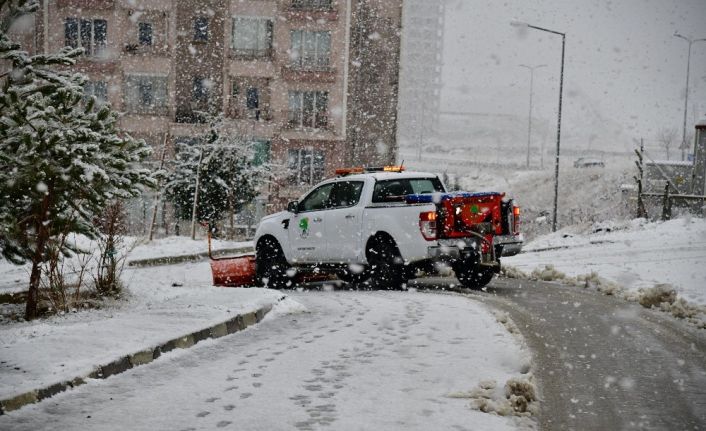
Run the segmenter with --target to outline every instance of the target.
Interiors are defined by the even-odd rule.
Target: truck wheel
[[[466,288],[475,290],[479,290],[487,285],[492,279],[495,273],[491,270],[483,269],[477,262],[477,258],[474,256],[465,259],[457,264],[454,269],[456,276],[462,285]]]
[[[386,242],[378,242],[369,248],[368,253],[370,266],[369,270],[370,278],[369,285],[374,289],[397,290],[402,288],[403,283],[405,283],[403,267],[401,264],[396,262],[399,258],[394,246]]]
[[[463,286],[469,289],[479,290],[486,286],[492,279],[494,275],[493,271],[484,270],[476,271],[470,272],[466,274],[462,273],[456,273],[457,277]]]
[[[256,250],[256,281],[258,285],[274,289],[282,289],[292,285],[292,280],[288,277],[287,272],[289,266],[279,245],[276,240],[269,238],[263,238],[258,244]]]

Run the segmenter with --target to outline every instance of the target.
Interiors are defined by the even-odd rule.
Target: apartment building
[[[75,68],[90,77],[85,91],[121,111],[120,128],[154,145],[158,157],[164,144],[172,157],[179,142],[191,142],[205,127],[203,112],[224,113],[231,131],[257,144],[259,155],[279,165],[277,180],[266,192],[271,211],[277,210],[340,166],[393,163],[396,157],[397,100],[402,0],[44,0],[35,19],[35,43],[37,51],[53,52],[65,46],[84,47],[85,53]]]

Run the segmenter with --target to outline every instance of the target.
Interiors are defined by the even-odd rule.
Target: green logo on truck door
[[[299,223],[299,227],[301,230],[301,237],[305,239],[308,235],[309,225],[309,221],[308,217],[304,217],[300,219]]]

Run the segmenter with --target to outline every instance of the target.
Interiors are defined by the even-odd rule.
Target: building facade
[[[205,113],[223,113],[230,129],[257,144],[260,153],[278,166],[275,180],[266,192],[269,212],[281,209],[286,203],[341,166],[394,162],[396,155],[397,102],[402,0],[44,0],[35,18],[35,51],[54,52],[65,46],[82,47],[86,51],[74,68],[88,76],[86,92],[122,113],[119,127],[136,137],[142,138],[154,146],[157,158],[166,147],[167,158],[173,155],[178,142],[191,140],[204,130]]]

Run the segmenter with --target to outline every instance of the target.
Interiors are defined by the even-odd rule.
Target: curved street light
[[[695,39],[687,37],[675,32],[674,36],[682,39],[688,42],[688,53],[687,62],[686,81],[685,98],[684,107],[683,130],[683,134],[681,147],[682,153],[682,161],[686,160],[685,159],[685,151],[687,147],[686,138],[686,130],[687,116],[688,104],[689,88],[690,70],[690,66],[691,48],[693,43],[706,41],[706,38]]]
[[[514,20],[509,23],[514,27],[529,28],[562,36],[561,68],[560,75],[559,100],[558,110],[557,133],[555,164],[554,202],[553,212],[552,229],[554,233],[557,229],[558,199],[559,169],[560,151],[561,124],[563,93],[563,84],[565,57],[565,46],[566,34],[564,33],[536,26],[518,20]]]
[[[533,97],[533,82],[534,70],[543,67],[547,67],[546,64],[531,66],[521,64],[518,66],[530,70],[530,89],[529,106],[528,129],[526,166],[529,170],[530,164],[530,155],[531,141],[532,119]]]

